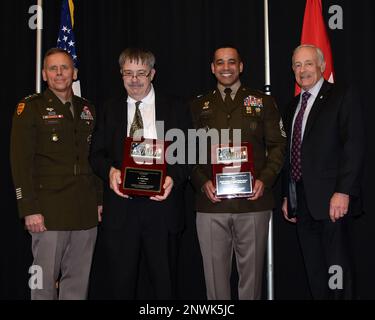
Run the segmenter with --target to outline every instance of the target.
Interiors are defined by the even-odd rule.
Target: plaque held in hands
[[[253,192],[253,188],[255,180],[254,177],[254,170],[252,146],[249,142],[244,142],[239,145],[216,145],[212,147],[212,154],[211,154],[213,174],[213,182],[216,189],[216,196],[219,198],[237,198],[250,197]]]
[[[162,187],[166,176],[166,171],[165,152],[166,146],[165,141],[153,139],[140,139],[134,140],[133,138],[127,137],[124,144],[124,153],[121,173],[122,183],[120,186],[120,191],[127,195],[148,196],[162,195],[164,191]]]

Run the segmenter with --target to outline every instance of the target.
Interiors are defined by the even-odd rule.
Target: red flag
[[[334,76],[333,63],[330,43],[327,32],[322,13],[322,5],[321,0],[307,0],[305,9],[303,25],[301,40],[301,44],[311,44],[316,46],[320,48],[324,55],[326,63],[326,68],[324,74],[324,78],[330,82],[334,83]],[[300,88],[296,83],[295,91],[296,95],[300,93]]]

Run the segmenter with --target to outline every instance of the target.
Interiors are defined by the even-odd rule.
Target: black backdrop
[[[245,63],[242,81],[250,86],[263,88],[264,79],[263,0],[237,0],[225,1],[203,0],[145,0],[129,1],[111,0],[103,1],[75,0],[75,32],[79,62],[79,73],[83,95],[93,101],[99,110],[104,100],[122,91],[122,85],[117,63],[118,54],[127,46],[140,46],[149,48],[155,53],[157,74],[155,83],[165,91],[188,98],[207,90],[215,84],[209,66],[212,51],[217,44],[230,43],[239,47]],[[31,261],[30,240],[18,219],[14,192],[9,169],[9,136],[12,114],[19,99],[35,91],[35,31],[28,28],[29,8],[35,1],[20,0],[2,2],[1,37],[1,55],[3,79],[1,89],[1,176],[0,289],[0,299],[24,299],[28,297],[27,283],[28,275],[27,271]],[[371,138],[371,120],[375,118],[371,95],[374,85],[375,64],[373,56],[375,30],[374,25],[375,3],[369,0],[323,0],[323,12],[327,23],[330,16],[328,10],[331,5],[340,5],[343,9],[344,30],[328,30],[330,35],[337,81],[352,82],[358,86],[365,106],[368,149],[365,163],[363,185],[365,215],[356,221],[354,227],[354,243],[359,287],[358,294],[360,299],[374,299],[375,261],[373,250],[375,242],[375,219],[373,215],[374,205],[371,201],[374,156]],[[293,94],[293,77],[290,67],[290,58],[293,48],[299,44],[305,1],[285,1],[269,0],[270,22],[271,76],[272,91],[281,109]],[[276,208],[274,237],[275,251],[275,299],[305,299],[309,298],[294,226],[282,220],[280,210]],[[204,299],[203,275],[201,268],[201,261],[194,228],[194,214],[187,209],[187,228],[182,240],[182,252],[180,260],[180,297],[186,299]],[[60,17],[60,0],[44,1],[43,52],[56,43]]]

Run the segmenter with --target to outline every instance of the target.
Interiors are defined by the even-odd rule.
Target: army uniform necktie
[[[304,113],[307,106],[307,102],[312,93],[304,92],[302,95],[301,107],[296,117],[293,128],[292,144],[291,157],[291,176],[294,182],[298,182],[301,178],[302,174],[301,163],[301,152],[302,130],[302,126]]]
[[[69,107],[69,109],[71,113],[73,118],[74,118],[74,108],[72,103],[68,101],[68,102],[65,103],[65,105],[68,109]]]
[[[139,107],[142,101],[137,101],[135,104],[136,109],[134,115],[133,121],[130,128],[130,134],[129,132],[130,137],[142,137],[143,135],[143,122],[141,113]]]
[[[232,101],[231,95],[232,89],[230,88],[225,88],[224,91],[225,95],[224,100],[225,105],[229,108],[231,108],[233,104],[233,99]]]

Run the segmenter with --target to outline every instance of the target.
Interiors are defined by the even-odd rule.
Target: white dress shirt
[[[155,92],[152,85],[151,89],[147,96],[141,100],[142,102],[139,107],[142,117],[144,129],[143,127],[144,138],[149,139],[157,139],[156,123],[155,118]],[[129,137],[130,128],[132,124],[136,108],[135,105],[136,100],[135,100],[129,96],[127,97],[128,110],[127,135]]]
[[[302,127],[301,134],[302,134],[301,141],[302,142],[307,121],[309,114],[316,99],[318,95],[324,80],[323,76],[315,85],[314,87],[307,91],[312,95],[308,99],[306,108],[304,114],[302,123]],[[305,90],[301,89],[300,99],[296,110],[294,116],[292,126],[292,132],[291,137],[293,137],[294,122],[301,107],[302,98],[302,94],[306,91]]]

